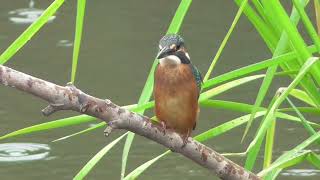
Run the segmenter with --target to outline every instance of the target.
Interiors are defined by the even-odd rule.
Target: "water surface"
[[[165,32],[179,2],[170,0],[152,1],[145,0],[131,1],[117,1],[88,1],[87,4],[83,42],[81,47],[76,85],[84,91],[101,98],[109,98],[119,105],[133,104],[137,101],[156,53],[158,40]],[[48,153],[44,157],[26,161],[22,159],[12,162],[0,160],[0,169],[1,179],[71,179],[93,155],[111,141],[120,135],[123,131],[117,132],[105,139],[102,129],[61,142],[51,143],[53,140],[89,127],[89,124],[4,140],[2,143],[27,143],[22,146],[16,144],[8,149],[1,149],[5,144],[0,144],[0,158],[4,155],[13,159],[35,154]],[[69,82],[76,10],[76,1],[66,1],[55,17],[10,60],[7,65],[22,71],[62,85]],[[181,33],[184,37],[193,62],[201,71],[205,72],[231,23],[237,10],[233,1],[194,1],[182,27]],[[71,112],[60,112],[49,117],[43,117],[39,111],[47,104],[34,97],[7,87],[0,86],[0,118],[1,122],[0,133],[4,134],[24,127],[52,120],[78,114]],[[271,57],[270,53],[253,27],[245,17],[241,18],[214,71],[214,76]],[[27,27],[34,18],[38,16],[37,12],[44,10],[51,2],[35,0],[33,4],[28,1],[13,0],[2,2],[0,8],[0,52],[4,51]],[[208,171],[179,155],[171,154],[154,165],[142,175],[141,179],[214,179]],[[165,151],[163,147],[142,137],[136,136],[130,154],[127,172]],[[119,179],[123,141],[101,161],[89,175],[87,179]],[[308,135],[302,127],[298,128],[295,124],[280,122],[276,133],[277,137],[275,151],[276,157],[305,139]],[[205,143],[219,152],[240,152],[244,150],[249,141],[243,145],[239,143],[244,129],[239,128]],[[243,114],[217,109],[202,109],[197,129],[195,134],[237,117]],[[256,81],[232,90],[215,98],[217,99],[253,103],[260,81]],[[320,173],[307,164],[302,164],[296,169],[284,171],[279,179],[289,180],[300,179],[319,179]],[[270,100],[280,85],[280,81],[276,80],[266,99]],[[41,145],[41,151],[31,151],[27,149],[32,145]],[[240,158],[231,158],[239,163],[243,163],[244,159]],[[258,165],[256,169],[260,168],[263,155],[261,154]]]

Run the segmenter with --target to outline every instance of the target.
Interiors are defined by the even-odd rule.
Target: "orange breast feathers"
[[[155,84],[154,88],[155,108],[155,112],[158,119],[159,120],[164,122],[167,128],[170,128],[181,134],[187,135],[189,136],[192,130],[195,126],[199,110],[198,109],[198,101],[199,91],[197,87],[197,84],[193,76],[191,68],[188,64],[181,64],[174,67],[166,67],[159,65],[158,66],[155,73]]]

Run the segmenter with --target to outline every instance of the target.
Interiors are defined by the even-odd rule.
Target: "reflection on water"
[[[11,11],[7,14],[9,14],[9,20],[14,23],[17,24],[30,24],[34,22],[37,18],[41,16],[41,15],[44,11],[45,10],[41,9],[34,8],[34,1],[32,0],[30,0],[28,8],[22,8]],[[55,19],[55,16],[51,16],[48,21],[49,22],[50,22]]]
[[[4,144],[0,144],[0,162],[8,162],[27,161],[38,160],[46,158],[49,154],[50,148],[47,144],[25,143],[2,143]]]
[[[303,177],[312,176],[316,176],[320,175],[320,170],[312,169],[291,169],[283,171],[283,173],[280,173],[284,176],[298,176]]]
[[[67,40],[59,40],[57,44],[57,46],[62,47],[72,47],[73,45],[73,43],[71,41]]]

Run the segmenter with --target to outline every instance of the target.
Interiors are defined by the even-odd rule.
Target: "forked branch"
[[[175,152],[179,153],[208,169],[222,179],[235,180],[245,180],[250,179],[255,180],[260,179],[258,176],[248,171],[206,146],[190,138],[189,139],[187,144],[182,149],[183,141],[180,135],[170,130],[163,130],[161,126],[155,124],[147,117],[129,111],[113,103],[109,100],[103,100],[86,94],[69,83],[64,87],[31,76],[4,66],[0,65],[0,83],[6,86],[9,86],[34,95],[50,103],[48,106],[42,110],[43,114],[47,116],[57,111],[64,110],[70,110],[96,117],[104,121],[109,125],[105,133],[109,133],[114,129],[125,129],[145,137],[158,143],[170,149]]]

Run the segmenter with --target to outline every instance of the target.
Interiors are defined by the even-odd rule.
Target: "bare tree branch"
[[[235,180],[245,180],[249,179],[256,180],[260,179],[258,176],[248,171],[206,146],[190,138],[188,139],[188,143],[182,149],[183,141],[180,135],[170,130],[165,130],[157,124],[152,123],[149,118],[129,111],[113,103],[109,100],[103,100],[86,94],[74,86],[70,84],[64,87],[31,76],[14,70],[5,66],[0,65],[0,83],[6,86],[9,86],[34,95],[50,103],[48,106],[42,110],[43,114],[47,116],[57,111],[64,110],[71,110],[99,118],[104,121],[109,125],[105,132],[108,135],[113,129],[125,129],[145,137],[171,149],[173,151],[181,154],[213,172],[215,174],[222,179]]]

